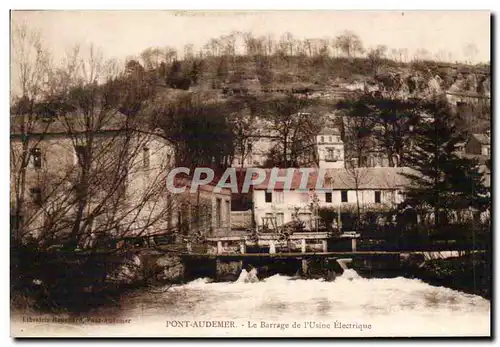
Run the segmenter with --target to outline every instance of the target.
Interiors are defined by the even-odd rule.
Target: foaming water
[[[141,336],[436,336],[490,336],[490,302],[483,298],[442,287],[435,287],[418,280],[402,278],[378,279],[361,278],[354,270],[347,270],[333,282],[315,279],[299,279],[277,275],[259,281],[252,271],[242,271],[238,280],[232,283],[213,282],[208,279],[198,279],[183,285],[173,287],[160,294],[152,294],[144,291],[125,298],[121,312],[122,317],[135,317],[136,325],[124,327],[103,327],[102,335],[109,334],[111,328],[114,335]],[[167,321],[174,320],[221,320],[234,322],[235,328],[208,329],[179,327],[165,327]],[[99,335],[100,329],[93,326],[92,335]]]
[[[238,279],[237,278],[236,283],[254,283],[259,281],[259,280],[257,276],[257,270],[255,267],[248,272],[244,268],[241,272]]]

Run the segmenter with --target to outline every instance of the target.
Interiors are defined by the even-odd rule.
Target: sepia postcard
[[[490,12],[484,11],[72,11],[11,10],[10,67],[10,293],[11,337],[344,337],[491,337],[492,237]]]

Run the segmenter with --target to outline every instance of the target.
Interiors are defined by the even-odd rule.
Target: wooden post
[[[306,259],[302,259],[302,273],[303,275],[307,275],[308,271],[308,260]]]
[[[322,248],[323,252],[326,252],[324,253],[328,252],[328,249],[327,240],[325,239],[326,240],[322,240]]]
[[[305,239],[301,239],[301,251],[302,253],[306,253],[306,241]]]
[[[240,241],[240,252],[241,254],[245,254],[246,252],[246,247],[245,240],[241,240],[243,241]]]
[[[269,254],[274,254],[276,253],[276,249],[275,245],[274,240],[270,240],[270,243]]]
[[[352,248],[352,252],[356,252],[356,238],[352,238],[351,241]]]
[[[223,241],[217,241],[217,254],[221,254],[223,253],[222,242]]]

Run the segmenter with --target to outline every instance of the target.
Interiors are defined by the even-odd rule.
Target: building
[[[49,240],[75,239],[77,247],[87,247],[99,236],[114,239],[163,234],[180,235],[179,241],[195,229],[206,234],[229,228],[231,199],[228,190],[215,194],[212,187],[200,187],[199,193],[192,194],[188,191],[181,194],[170,193],[164,181],[174,164],[174,144],[163,136],[163,131],[153,131],[129,124],[125,115],[116,112],[105,122],[89,121],[86,117],[76,114],[68,114],[46,122],[15,115],[11,117],[11,158],[10,167],[11,189],[11,228],[14,237],[18,239],[30,238]]]
[[[466,154],[470,154],[479,155],[487,157],[491,157],[491,143],[490,145],[491,140],[489,134],[472,134],[468,139],[464,146],[464,150]]]
[[[181,238],[219,236],[229,234],[231,227],[231,189],[224,188],[219,192],[214,191],[215,183],[207,184],[198,186],[194,192],[191,192],[191,188],[192,182],[190,178],[181,178],[176,180],[176,186],[186,188],[184,192],[177,195],[177,207],[175,217],[175,221]]]
[[[362,210],[371,209],[377,210],[392,207],[403,200],[401,193],[407,183],[406,178],[400,174],[411,170],[408,168],[379,167],[381,168],[366,168],[346,169],[342,168],[326,169],[324,183],[317,187],[319,170],[315,169],[309,176],[305,190],[301,188],[302,173],[296,170],[292,179],[290,190],[284,189],[283,182],[278,182],[272,190],[268,190],[270,170],[267,171],[266,180],[253,188],[254,217],[256,225],[262,226],[266,219],[273,218],[278,226],[292,221],[297,218],[305,223],[307,228],[312,228],[315,214],[315,208],[322,207],[331,207],[342,211],[356,211],[358,200]],[[286,171],[280,170],[280,176],[284,176]]]
[[[273,141],[276,137],[272,135],[253,135],[248,138],[246,145],[246,149],[244,154],[240,153],[236,153],[232,163],[232,167],[239,168],[256,167],[260,167],[264,166],[268,158],[268,154],[273,146]]]
[[[340,131],[336,128],[325,128],[316,136],[316,140],[317,148],[318,155],[319,167],[327,169],[340,168],[345,168],[344,155],[344,144],[341,138]]]

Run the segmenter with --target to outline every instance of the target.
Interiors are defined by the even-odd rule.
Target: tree
[[[11,43],[12,53],[12,102],[11,113],[19,115],[17,119],[18,131],[21,135],[21,145],[16,154],[11,147],[11,181],[14,185],[14,189],[11,189],[11,229],[14,242],[19,242],[24,233],[26,221],[25,215],[26,201],[27,179],[25,167],[29,165],[31,152],[38,144],[29,141],[28,134],[32,133],[39,126],[41,118],[52,118],[55,114],[44,108],[37,107],[37,103],[44,99],[47,91],[44,82],[52,77],[52,62],[39,32],[30,29],[26,24],[13,26]],[[48,128],[49,123],[42,123],[42,132]],[[11,133],[13,128],[11,115]]]
[[[449,219],[451,214],[460,215],[469,207],[483,212],[487,205],[486,190],[482,182],[482,178],[476,161],[460,157],[456,153],[457,145],[464,140],[463,134],[458,131],[455,125],[451,109],[446,100],[438,99],[424,106],[426,111],[433,116],[434,122],[425,121],[421,122],[416,129],[415,146],[407,159],[408,165],[413,168],[416,172],[403,174],[410,180],[410,187],[405,193],[405,198],[403,206],[410,207],[418,211],[423,215],[428,215],[429,210],[433,212],[430,225],[433,230],[438,231],[446,227],[449,223]]]
[[[151,47],[146,49],[140,54],[140,55],[144,65],[145,69],[149,71],[152,70],[158,69],[158,68],[163,61],[164,59],[164,54],[160,48],[156,47],[156,48]]]
[[[356,151],[359,156],[368,151],[379,151],[386,156],[391,167],[400,166],[404,162],[404,158],[410,150],[411,138],[411,130],[416,119],[419,108],[419,103],[414,100],[402,100],[398,98],[392,98],[368,93],[360,96],[356,99],[349,102],[346,102],[342,105],[349,108],[347,137],[359,142],[355,145]],[[370,137],[373,137],[373,142],[368,141]],[[368,148],[371,144],[372,148]]]
[[[385,58],[387,50],[387,46],[383,45],[379,45],[375,48],[372,48],[368,53],[367,58],[371,66],[373,73],[376,75]]]
[[[12,106],[11,125],[11,204],[16,212],[12,264],[12,285],[23,293],[28,293],[34,279],[40,279],[44,294],[42,300],[58,306],[62,302],[81,303],[85,286],[105,286],[107,271],[115,266],[107,256],[119,251],[115,246],[123,243],[125,239],[147,237],[153,232],[170,234],[176,232],[171,219],[177,207],[176,199],[168,191],[164,180],[173,156],[171,142],[147,126],[139,112],[144,102],[135,90],[123,71],[118,76],[110,75],[102,55],[93,47],[82,49],[75,47],[60,68],[51,67],[48,76],[57,79],[45,96],[31,100],[27,97]]]
[[[274,134],[274,150],[271,154],[271,159],[274,165],[280,167],[296,167],[302,164],[306,165],[311,159],[311,153],[314,153],[315,137],[317,133],[322,129],[323,122],[320,116],[309,113],[309,108],[315,103],[307,98],[298,97],[292,94],[289,94],[284,97],[273,99],[262,106],[264,107],[265,119],[270,123],[270,132]]]
[[[255,113],[255,104],[256,100],[247,98],[234,98],[228,102],[229,113],[228,116],[233,134],[234,144],[234,156],[241,159],[241,167],[243,168],[247,156],[252,153],[253,145],[258,139],[259,131],[261,126]]]
[[[179,89],[188,90],[191,84],[191,80],[183,74],[181,64],[179,61],[175,60],[172,64],[170,69],[167,75],[167,85],[175,89]]]
[[[231,165],[234,152],[232,133],[229,123],[225,116],[226,108],[216,100],[206,100],[207,96],[184,92],[173,100],[165,101],[153,101],[152,106],[148,111],[151,115],[156,126],[164,130],[166,136],[175,142],[176,154],[176,163],[180,166],[184,166],[193,169],[197,167],[210,167],[216,170],[222,170]]]
[[[374,123],[369,106],[362,101],[360,102],[349,100],[343,100],[337,104],[337,108],[342,110],[344,140],[346,144],[345,148],[346,152],[346,159],[356,161],[353,166],[367,166],[368,164],[367,160],[368,154],[376,149],[374,145],[372,136],[373,134]]]
[[[360,189],[363,185],[367,185],[372,179],[367,168],[360,167],[356,167],[352,165],[346,165],[344,173],[341,177],[341,181],[348,187],[352,187],[353,190],[355,190],[356,198],[356,208],[357,220],[354,225],[356,231],[357,230],[361,221],[361,216],[360,197],[359,195]]]
[[[340,35],[336,39],[336,45],[348,58],[355,57],[357,53],[363,53],[363,46],[361,40],[358,35],[350,31],[346,31]]]

